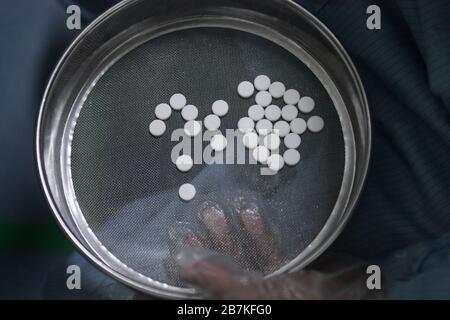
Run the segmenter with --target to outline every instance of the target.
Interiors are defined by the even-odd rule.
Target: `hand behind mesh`
[[[202,236],[190,229],[188,225],[183,225],[173,230],[171,236],[180,251],[176,256],[180,280],[195,287],[207,298],[226,299],[248,299],[252,300],[267,299],[376,299],[384,297],[384,290],[369,291],[366,286],[367,275],[363,264],[347,257],[327,255],[323,256],[307,269],[288,274],[276,275],[269,277],[263,276],[283,266],[288,259],[278,249],[274,236],[255,205],[244,205],[238,200],[235,204],[236,222],[232,223],[225,213],[217,204],[207,203],[200,212],[200,218],[207,232],[207,236]],[[237,227],[240,232],[234,232]]]

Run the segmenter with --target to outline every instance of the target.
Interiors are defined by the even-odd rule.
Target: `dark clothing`
[[[391,296],[397,298],[450,298],[450,251],[450,97],[450,0],[383,0],[297,0],[326,24],[342,43],[352,58],[360,74],[366,90],[373,122],[373,148],[372,161],[366,185],[359,204],[350,222],[332,248],[363,259],[382,263],[395,289]],[[31,12],[27,7],[36,7],[34,1],[3,0],[0,5],[0,32],[4,46],[0,52],[0,69],[3,75],[0,81],[0,95],[2,99],[0,110],[0,205],[1,223],[48,221],[50,216],[36,178],[33,151],[35,119],[47,77],[63,49],[76,34],[64,28],[66,1],[44,0]],[[373,31],[366,28],[366,8],[374,3],[381,7],[382,29]],[[114,1],[80,1],[90,7],[82,13],[89,20]],[[32,21],[31,27],[24,21]]]

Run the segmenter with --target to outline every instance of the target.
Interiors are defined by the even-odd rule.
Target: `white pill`
[[[271,84],[269,88],[269,92],[272,96],[273,98],[277,99],[282,98],[286,90],[286,88],[284,84],[280,82],[275,82]]]
[[[162,104],[157,105],[155,109],[155,114],[158,119],[162,120],[166,120],[170,118],[172,111],[171,107],[167,104],[166,103],[162,103]]]
[[[211,131],[215,131],[219,129],[221,124],[221,120],[220,119],[217,115],[211,115],[213,114],[206,116],[204,120],[204,125],[207,130]]]
[[[268,149],[264,146],[259,146],[254,149],[252,154],[254,159],[259,162],[263,164],[265,164],[267,161],[269,157],[270,153]]]
[[[242,81],[238,86],[238,94],[243,98],[247,98],[251,97],[254,93],[255,89],[252,83],[248,81]]]
[[[312,111],[314,109],[315,105],[315,101],[310,97],[304,96],[306,97],[302,97],[299,102],[298,105],[299,110],[303,113],[308,113]]]
[[[290,133],[284,138],[284,142],[285,146],[289,149],[296,149],[300,146],[301,142],[301,139],[299,135],[295,133]]]
[[[284,161],[283,157],[278,154],[273,154],[267,159],[267,163],[269,167],[272,171],[278,172],[280,170],[284,167]]]
[[[289,149],[285,151],[283,155],[284,161],[288,166],[294,166],[298,164],[300,160],[300,153],[295,149]]]
[[[238,122],[238,128],[242,133],[246,133],[253,130],[255,126],[255,124],[253,120],[251,118],[247,117],[242,117]]]
[[[269,105],[265,110],[265,117],[269,120],[273,122],[277,121],[280,119],[281,115],[281,110],[278,106],[274,105]]]
[[[188,155],[180,155],[176,160],[176,165],[179,171],[184,172],[186,172],[192,169],[193,165],[193,161],[191,157]]]
[[[216,135],[211,138],[211,146],[213,150],[217,151],[221,151],[225,149],[227,145],[227,141],[225,137],[223,135],[219,134]]]
[[[189,120],[191,121],[186,122],[184,126],[184,131],[186,135],[190,137],[194,137],[201,133],[201,126],[199,122],[194,120]]]
[[[272,101],[272,97],[270,93],[267,91],[261,91],[257,93],[255,98],[256,104],[263,106],[261,107],[266,107],[270,105]]]
[[[183,184],[179,189],[179,195],[182,200],[186,201],[190,201],[194,198],[196,194],[196,190],[194,186],[191,184]]]
[[[284,137],[288,134],[290,133],[290,126],[288,122],[282,120],[277,122],[276,122],[273,129],[275,133],[279,135],[280,137]]]
[[[254,83],[255,88],[260,91],[264,91],[268,90],[271,84],[271,81],[269,77],[265,75],[260,75],[255,78]]]
[[[284,94],[284,100],[286,104],[291,105],[295,105],[299,102],[300,98],[300,94],[297,90],[293,89],[288,89]]]
[[[185,96],[179,93],[175,94],[170,98],[170,103],[171,107],[175,110],[180,110],[185,106],[187,101]]]
[[[292,105],[287,105],[283,107],[281,116],[282,116],[283,119],[287,121],[291,121],[298,117],[298,108]]]
[[[188,121],[190,120],[194,120],[197,118],[198,114],[198,108],[193,105],[187,105],[182,109],[181,114],[184,120]]]
[[[149,126],[149,130],[152,135],[156,137],[162,136],[166,130],[166,124],[161,120],[155,120],[151,122]]]
[[[263,142],[265,147],[266,146],[270,151],[276,150],[279,148],[281,141],[279,136],[275,134],[270,134],[266,136],[265,135]]]
[[[218,116],[221,117],[225,116],[228,112],[229,110],[229,106],[227,102],[223,100],[218,100],[213,103],[212,108],[213,113]]]
[[[273,129],[273,125],[271,121],[266,119],[261,119],[263,120],[258,121],[256,125],[256,129],[259,134],[262,135],[266,135],[270,133]]]
[[[248,115],[252,120],[257,121],[258,121],[264,118],[265,112],[263,107],[259,105],[252,105],[248,110]]]
[[[252,132],[247,132],[243,137],[243,144],[249,149],[253,149],[257,147],[258,145],[258,136],[256,133]]]
[[[307,126],[310,132],[317,133],[321,131],[324,127],[324,121],[321,117],[317,116],[313,116],[308,119]]]
[[[306,131],[307,127],[307,124],[305,120],[301,118],[296,118],[290,122],[290,127],[292,132],[298,134],[302,134]]]

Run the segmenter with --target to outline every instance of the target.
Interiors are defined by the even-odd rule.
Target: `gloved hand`
[[[238,239],[234,235],[239,234],[232,231],[233,226],[223,210],[217,204],[209,203],[201,210],[200,216],[208,234],[207,238],[200,236],[185,226],[172,234],[178,241],[178,245],[183,248],[176,256],[176,261],[179,267],[179,276],[181,280],[197,288],[206,298],[225,299],[249,299],[253,300],[272,299],[376,299],[384,297],[385,292],[380,290],[371,291],[366,288],[366,265],[353,259],[341,256],[325,255],[308,268],[294,273],[273,276],[265,278],[262,273],[251,270],[257,269],[264,273],[269,273],[279,268],[287,260],[279,250],[272,233],[260,214],[257,206],[241,206],[242,202],[238,202],[235,210],[243,236]],[[178,240],[182,234],[182,241]]]

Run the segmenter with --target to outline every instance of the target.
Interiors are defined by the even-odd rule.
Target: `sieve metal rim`
[[[111,61],[106,59],[106,70],[99,67],[98,72],[93,72],[94,77],[86,82],[86,87],[81,90],[68,117],[63,135],[63,146],[68,146],[62,150],[61,163],[62,177],[64,193],[72,216],[81,236],[88,245],[90,249],[103,259],[105,263],[114,265],[114,269],[131,277],[144,279],[154,285],[158,286],[164,284],[149,277],[144,276],[121,262],[103,245],[92,231],[79,206],[73,185],[70,162],[71,156],[71,143],[76,125],[76,120],[83,107],[83,102],[101,76],[117,61],[140,45],[166,34],[192,28],[210,27],[235,28],[239,30],[245,30],[246,21],[237,21],[230,19],[219,20],[205,16],[199,18],[186,19],[177,23],[160,26],[156,29],[157,33],[153,34],[147,30],[148,35],[136,36],[136,42],[131,47],[125,43],[115,50],[120,51],[120,55],[110,54],[115,58]],[[350,164],[354,163],[354,159],[345,161],[344,177],[338,199],[329,219],[321,232],[325,233],[332,225],[332,218],[336,218],[339,212],[343,211],[350,195],[345,192],[351,189],[354,177],[354,171]],[[346,144],[346,155],[353,155],[354,143],[353,132],[348,115],[342,101],[338,102],[334,103],[341,105],[340,114],[342,127],[347,129],[344,136],[351,137]],[[267,277],[289,271],[300,264],[310,252],[305,249],[300,255],[279,269],[267,276]],[[189,289],[184,289],[170,285],[165,285],[166,290],[194,293]],[[320,67],[311,65],[310,69],[320,73],[315,75],[322,80],[326,76]],[[268,37],[269,30],[252,30],[255,35]],[[337,89],[332,86],[330,90],[330,96],[336,95]],[[319,244],[322,238],[319,233],[316,238]],[[299,57],[303,62],[307,57]],[[311,243],[310,248],[314,249],[315,245]],[[231,22],[240,24],[231,26]],[[349,129],[343,124],[349,124]],[[283,37],[277,33],[277,37]],[[281,46],[282,41],[278,41]],[[123,47],[125,51],[121,51]]]
[[[139,2],[138,0],[129,0],[121,3],[111,9],[101,16],[80,35],[66,52],[53,73],[44,95],[38,119],[36,142],[36,147],[38,167],[41,180],[47,199],[61,227],[75,245],[92,261],[114,277],[140,290],[162,296],[173,298],[190,296],[191,297],[197,297],[192,290],[179,292],[167,292],[167,287],[158,288],[158,286],[151,288],[145,287],[137,283],[130,283],[130,279],[118,273],[107,265],[104,261],[100,261],[98,256],[86,248],[91,245],[80,240],[66,224],[67,223],[59,213],[59,209],[49,187],[49,183],[41,157],[42,149],[40,137],[43,116],[47,98],[50,93],[53,82],[73,47],[82,39],[84,34],[95,28],[95,25],[108,18],[108,16],[128,4]],[[360,90],[360,98],[365,109],[366,122],[369,124],[366,138],[368,143],[365,153],[367,157],[360,170],[362,177],[355,186],[352,187],[352,196],[348,204],[346,203],[347,213],[336,227],[334,232],[321,247],[295,268],[301,268],[316,258],[337,236],[344,226],[356,202],[356,200],[362,188],[362,181],[364,180],[367,170],[370,151],[370,117],[367,107],[367,101],[361,81],[349,57],[331,33],[307,11],[296,4],[289,1],[281,1],[299,12],[305,17],[311,19],[315,22],[316,26],[320,27],[342,56],[343,60],[347,65],[348,70],[352,73],[357,86]],[[287,271],[291,268],[286,268],[278,272]]]

